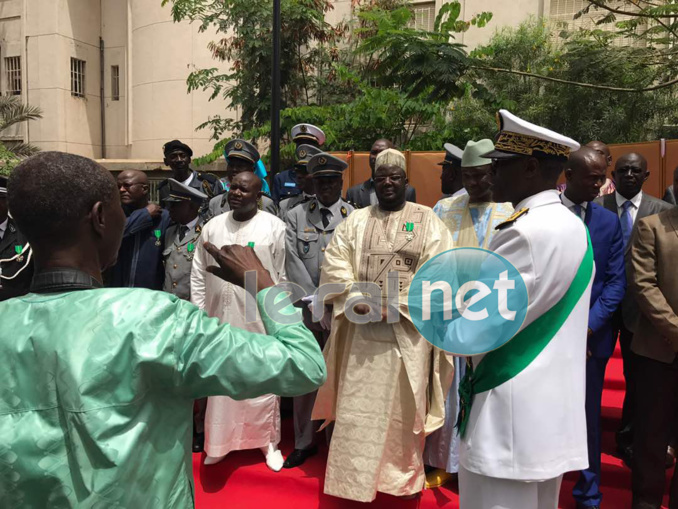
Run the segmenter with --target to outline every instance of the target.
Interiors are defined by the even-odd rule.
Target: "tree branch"
[[[669,87],[678,84],[678,78],[649,87],[639,89],[616,87],[571,81],[527,72],[501,68],[472,65],[470,67],[483,71],[499,72],[535,78],[547,81],[586,88],[610,91],[632,93],[640,93],[653,91]]]
[[[676,16],[657,16],[645,13],[641,11],[637,12],[631,12],[613,8],[603,3],[601,3],[597,0],[587,0],[590,4],[612,13],[634,17],[639,17],[651,19],[655,21],[662,26],[673,35],[678,38],[678,33],[663,21],[661,18],[671,19]]]

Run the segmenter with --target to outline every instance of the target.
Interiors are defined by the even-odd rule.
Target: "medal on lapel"
[[[413,240],[414,236],[413,232],[414,226],[415,225],[411,222],[406,222],[405,225],[405,229],[408,233],[406,237],[407,240],[409,241]]]
[[[192,254],[195,249],[195,245],[192,243],[188,243],[187,248],[186,247],[188,255],[189,253],[188,259],[191,260],[193,259],[193,254]]]
[[[158,229],[155,229],[153,233],[156,239],[155,246],[161,246],[161,241],[162,231]]]
[[[303,253],[306,254],[309,252],[310,247],[308,243],[306,242],[305,241],[303,248]]]
[[[23,246],[17,245],[15,245],[15,251],[16,255],[18,255],[16,259],[17,262],[22,263],[24,259],[24,257],[22,254],[23,250]]]
[[[255,244],[255,242],[248,242],[247,247],[254,248]]]

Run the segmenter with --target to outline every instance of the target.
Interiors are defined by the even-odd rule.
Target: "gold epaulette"
[[[497,230],[501,230],[512,224],[519,218],[524,215],[528,213],[529,209],[527,208],[522,208],[521,210],[517,211],[512,215],[505,221],[497,225],[495,229]]]

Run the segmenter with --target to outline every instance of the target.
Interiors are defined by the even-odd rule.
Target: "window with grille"
[[[82,60],[71,58],[71,95],[77,97],[85,97],[85,74],[86,62]]]
[[[551,21],[558,23],[566,24],[569,29],[575,29],[582,28],[587,29],[616,30],[615,23],[604,24],[597,26],[594,24],[608,13],[603,9],[590,9],[589,13],[582,16],[575,20],[574,15],[590,3],[586,0],[551,0],[550,5],[550,17]],[[629,37],[619,37],[613,42],[617,46],[636,46],[644,44],[640,41]],[[631,19],[631,16],[616,14],[616,21],[622,21]],[[615,5],[614,2],[609,2],[610,7],[617,7],[625,9],[629,9],[628,4],[623,4]]]
[[[425,2],[423,3],[416,3],[412,6],[413,16],[409,24],[410,28],[429,31],[433,31],[436,16],[435,7],[435,2]]]
[[[111,68],[111,95],[113,101],[120,101],[120,81],[119,66],[114,64]]]
[[[22,90],[21,75],[21,62],[20,57],[9,57],[5,58],[5,66],[7,82],[6,95],[21,95]]]

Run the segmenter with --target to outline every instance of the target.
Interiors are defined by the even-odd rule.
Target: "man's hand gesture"
[[[252,248],[238,245],[229,245],[218,248],[209,242],[205,242],[203,246],[214,259],[218,265],[208,266],[206,270],[212,274],[228,282],[244,288],[245,280],[245,273],[251,271],[257,272],[257,292],[274,285],[273,281],[269,273],[264,267]]]

